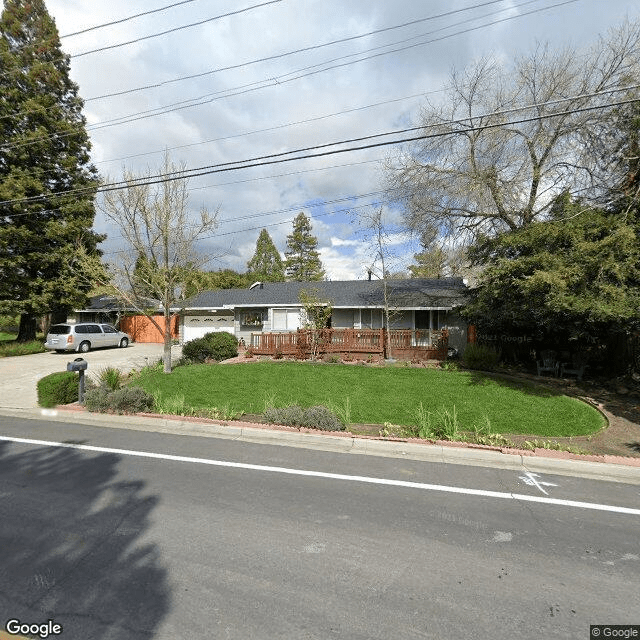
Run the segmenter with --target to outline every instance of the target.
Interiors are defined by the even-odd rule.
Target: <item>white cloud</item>
[[[547,40],[555,47],[570,41],[583,46],[627,14],[637,16],[637,4],[631,0],[588,0],[540,12],[403,51],[288,81],[284,74],[302,75],[322,69],[312,67],[328,60],[342,65],[341,57],[406,38],[406,44],[437,38],[508,14],[433,32],[474,15],[481,16],[505,7],[524,12],[534,8],[534,4],[517,10],[516,0],[338,44],[178,82],[167,82],[181,76],[194,75],[469,6],[462,0],[407,0],[401,3],[384,0],[308,0],[304,3],[283,2],[112,50],[72,59],[72,74],[84,98],[165,82],[156,88],[87,102],[85,112],[91,124],[209,94],[210,103],[120,125],[91,130],[95,160],[100,171],[117,178],[124,164],[135,172],[159,165],[163,148],[185,146],[173,152],[173,159],[192,167],[203,167],[359,137],[406,126],[417,116],[422,99],[401,97],[440,90],[452,66],[464,65],[480,55],[493,54],[510,59]],[[329,213],[375,201],[375,196],[356,198],[380,190],[379,164],[363,162],[383,157],[392,150],[382,148],[209,175],[190,181],[192,208],[221,206],[218,236],[203,243],[203,249],[221,258],[213,265],[244,270],[261,227],[265,226],[282,252],[296,212],[287,208],[352,196],[352,201],[305,209],[311,215],[328,275],[334,279],[365,276],[368,258],[357,227],[346,214]],[[220,0],[215,3],[197,2],[63,40],[64,51],[72,53],[133,39],[238,9],[233,0]],[[48,0],[47,5],[63,34],[158,7],[154,0],[112,0],[108,3],[73,0]],[[409,250],[406,237],[393,238],[394,248]],[[236,87],[237,96],[223,97],[218,93]],[[97,220],[98,229],[109,231],[103,220]],[[263,80],[272,86],[254,91]],[[277,126],[272,132],[248,133]],[[432,93],[431,100],[440,100],[442,93]]]

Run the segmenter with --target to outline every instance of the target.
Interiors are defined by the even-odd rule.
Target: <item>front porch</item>
[[[248,346],[255,355],[286,356],[304,359],[330,354],[364,359],[370,355],[383,356],[387,332],[382,329],[324,329],[320,330],[300,329],[295,332],[271,333],[252,333]],[[390,330],[388,356],[403,360],[445,360],[447,356],[448,342],[448,330],[423,329],[417,330]]]

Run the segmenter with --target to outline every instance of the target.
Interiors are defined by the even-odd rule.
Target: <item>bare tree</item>
[[[541,45],[530,55],[516,60],[510,68],[493,60],[483,59],[462,73],[453,71],[446,100],[440,106],[426,105],[420,118],[427,138],[387,162],[387,183],[404,202],[407,226],[418,231],[435,226],[441,236],[457,238],[469,243],[481,236],[522,228],[537,220],[544,220],[556,196],[561,192],[596,197],[603,194],[615,167],[602,161],[599,141],[614,124],[616,112],[610,105],[640,96],[636,87],[640,62],[640,23],[625,23],[584,54],[572,49],[555,52]]]
[[[166,155],[160,174],[171,177],[156,184],[150,184],[149,174],[136,176],[126,171],[122,179],[128,187],[105,192],[99,208],[121,234],[126,248],[114,254],[117,259],[107,265],[108,284],[117,296],[141,313],[147,316],[164,337],[164,372],[171,373],[172,321],[190,275],[211,258],[199,255],[196,245],[201,237],[216,228],[217,211],[212,214],[203,209],[197,218],[191,215],[188,205],[187,179],[184,175],[184,167],[176,167]],[[159,302],[163,312],[164,326],[156,320],[154,307]]]
[[[370,274],[381,280],[383,293],[383,305],[385,340],[383,356],[388,359],[390,351],[390,324],[393,313],[390,300],[391,288],[389,281],[392,277],[390,271],[391,263],[395,257],[391,249],[391,241],[388,222],[385,217],[383,207],[381,206],[376,209],[370,208],[359,216],[360,223],[371,244],[374,262],[369,269]]]

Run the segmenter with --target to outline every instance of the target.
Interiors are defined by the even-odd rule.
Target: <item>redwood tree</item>
[[[95,255],[100,237],[93,232],[95,190],[98,184],[97,173],[90,161],[90,146],[77,85],[69,78],[69,57],[62,52],[57,29],[42,0],[5,0],[0,25],[0,184],[0,313],[20,313],[21,319],[18,340],[35,339],[36,316],[58,310],[63,312],[83,304],[89,285],[72,266],[79,249]]]

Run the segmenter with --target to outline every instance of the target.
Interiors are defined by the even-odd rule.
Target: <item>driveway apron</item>
[[[134,369],[138,370],[147,365],[156,363],[162,356],[163,344],[135,343],[126,348],[99,349],[85,354],[70,352],[61,354],[51,351],[31,355],[0,358],[0,408],[32,408],[37,406],[37,383],[39,379],[51,373],[67,370],[67,363],[78,357],[83,357],[88,363],[87,374],[95,380],[101,371],[108,367],[115,367],[126,373]],[[180,357],[181,347],[175,345],[172,349],[172,357],[176,359]]]

